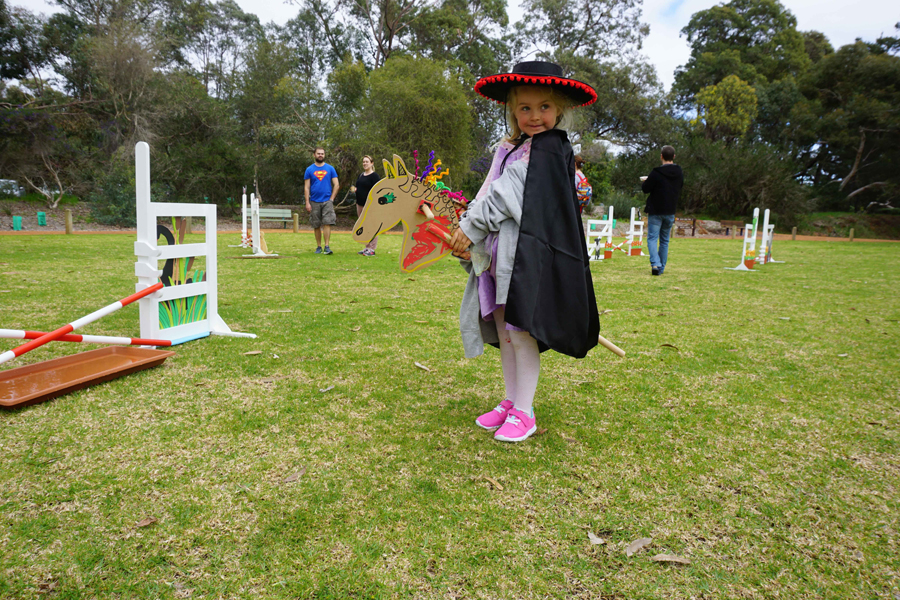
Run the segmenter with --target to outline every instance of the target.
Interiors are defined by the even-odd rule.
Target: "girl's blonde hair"
[[[556,124],[554,128],[568,130],[571,124],[572,114],[572,105],[573,101],[568,97],[554,88],[549,86],[534,85],[529,87],[541,88],[549,91],[550,98],[559,111]],[[515,115],[515,109],[517,102],[517,90],[524,86],[516,86],[511,88],[508,94],[506,106],[506,117],[510,133],[505,137],[503,141],[514,142],[520,138],[522,134]]]

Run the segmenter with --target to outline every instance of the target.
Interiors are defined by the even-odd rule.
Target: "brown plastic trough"
[[[135,347],[107,347],[0,372],[0,408],[14,408],[35,404],[96,384],[159,365],[176,352]]]

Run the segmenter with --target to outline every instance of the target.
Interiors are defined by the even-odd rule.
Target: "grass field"
[[[738,263],[741,241],[675,239],[665,276],[650,278],[647,260],[623,256],[593,266],[603,334],[628,352],[624,360],[599,347],[582,360],[544,353],[535,409],[542,434],[515,446],[495,442],[472,421],[502,398],[498,353],[492,349],[476,360],[464,360],[457,327],[464,272],[450,259],[410,276],[397,269],[398,236],[383,238],[376,258],[362,258],[348,234],[333,237],[334,256],[313,255],[311,234],[266,236],[278,260],[238,261],[237,235],[219,237],[220,314],[233,330],[258,333],[256,340],[215,337],[185,344],[162,366],[18,411],[0,412],[0,598],[603,598],[609,600],[672,598],[899,598],[898,486],[900,482],[900,245],[776,241],[774,263],[751,274],[723,270]],[[134,291],[133,236],[0,237],[0,327],[50,330]],[[81,333],[138,336],[137,307],[128,307],[85,328]],[[89,349],[75,344],[52,343],[1,367],[9,368]],[[647,537],[653,542],[630,557],[624,551],[631,541]],[[653,561],[660,553],[690,559],[687,565]],[[0,352],[21,343],[0,339]]]

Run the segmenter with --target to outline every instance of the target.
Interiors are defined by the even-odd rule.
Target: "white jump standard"
[[[217,284],[218,280],[216,235],[217,229],[216,204],[151,203],[150,166],[150,146],[144,142],[138,142],[135,148],[137,220],[137,240],[134,245],[136,260],[135,271],[138,281],[136,288],[140,290],[157,284],[163,272],[158,267],[159,260],[198,258],[205,258],[205,280],[167,286],[152,296],[139,300],[141,338],[170,340],[174,345],[213,334],[217,335],[256,338],[255,334],[233,332],[218,314]],[[161,217],[201,217],[205,219],[205,242],[158,246],[157,220]],[[205,311],[200,315],[195,315],[191,321],[172,326],[161,327],[160,313],[162,302],[205,296]]]
[[[253,253],[248,255],[242,255],[243,258],[274,258],[278,256],[277,254],[269,254],[265,240],[259,226],[259,202],[255,195],[251,194],[251,215],[252,235],[252,247]]]
[[[643,245],[644,224],[642,219],[638,219],[638,210],[635,206],[631,208],[629,231],[627,233],[626,244],[628,248],[625,255],[632,256],[648,256],[642,252]]]
[[[752,223],[745,224],[741,263],[737,267],[731,268],[726,267],[725,270],[731,270],[752,272],[756,262],[756,235],[759,213],[759,208],[754,208]]]
[[[608,215],[606,219],[593,220],[587,220],[586,244],[589,255],[591,261],[610,259],[614,249],[612,241],[615,222],[613,216],[614,210],[613,206],[609,206]]]

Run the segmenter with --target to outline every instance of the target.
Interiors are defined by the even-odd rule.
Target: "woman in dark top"
[[[382,178],[374,171],[372,158],[367,155],[362,158],[363,171],[358,178],[355,186],[351,186],[351,192],[355,192],[356,196],[356,205],[358,217],[362,213],[371,188]],[[366,256],[374,256],[378,238],[376,237],[367,244],[365,248],[357,253]]]

